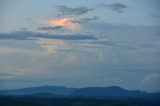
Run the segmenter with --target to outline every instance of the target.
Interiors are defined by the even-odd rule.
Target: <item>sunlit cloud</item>
[[[80,24],[76,21],[80,21],[79,20],[78,18],[62,18],[60,19],[54,19],[49,21],[49,25],[54,26],[60,26],[64,27],[69,30],[77,30],[81,28]]]
[[[48,20],[37,20],[37,23],[42,24],[44,24],[48,26],[39,27],[36,31],[36,32],[43,33],[58,34],[63,34],[67,35],[72,34],[82,34],[91,33],[92,31],[87,29],[86,27],[85,29],[85,25],[87,24],[91,24],[89,23],[94,22],[99,19],[98,18],[97,16],[93,16],[95,17],[87,18],[66,18],[68,17],[54,19]]]

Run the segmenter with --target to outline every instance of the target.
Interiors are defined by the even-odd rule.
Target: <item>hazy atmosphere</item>
[[[0,80],[0,89],[11,89],[45,85],[51,85],[81,88],[82,87],[91,87],[98,86],[102,87],[113,86],[120,86],[129,90],[138,89],[150,92],[159,92],[160,90],[160,25],[160,0],[0,0]]]

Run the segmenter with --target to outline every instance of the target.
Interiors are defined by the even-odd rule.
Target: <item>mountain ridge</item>
[[[40,93],[46,93],[57,94],[64,95],[68,95],[72,92],[74,92],[72,91],[76,88],[67,88],[63,86],[36,86],[38,87],[34,87],[22,88],[18,89],[6,90],[0,90],[0,95],[28,95]]]
[[[108,98],[106,99],[115,98],[120,98],[118,99],[125,98],[145,98],[149,99],[160,98],[160,92],[156,93],[149,93],[144,91],[138,90],[127,90],[123,88],[118,86],[100,87],[94,87],[76,88],[68,88],[64,86],[40,86],[36,87],[31,87],[19,89],[9,90],[0,90],[0,96],[22,96],[39,97],[48,97],[50,98],[55,97],[62,98],[60,97],[71,98],[92,98],[103,99]]]

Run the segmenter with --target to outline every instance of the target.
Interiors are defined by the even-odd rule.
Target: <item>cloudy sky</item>
[[[0,3],[0,79],[0,89],[9,89],[43,85],[54,85],[70,87],[115,86],[120,86],[131,90],[135,89],[146,90],[144,91],[155,92],[160,91],[160,87],[159,83],[160,77],[160,10],[160,0],[1,0]]]

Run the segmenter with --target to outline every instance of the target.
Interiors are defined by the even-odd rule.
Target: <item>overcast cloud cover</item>
[[[16,0],[12,2],[8,0],[2,0],[0,3],[0,13],[2,17],[0,17],[0,89],[8,89],[19,88],[42,85],[61,85],[69,87],[110,86],[114,85],[123,87],[127,89],[138,89],[152,92],[156,92],[160,91],[160,87],[159,83],[160,77],[160,21],[159,0],[140,0],[94,0],[85,0],[81,1],[71,0],[46,0],[42,1],[36,0]]]

